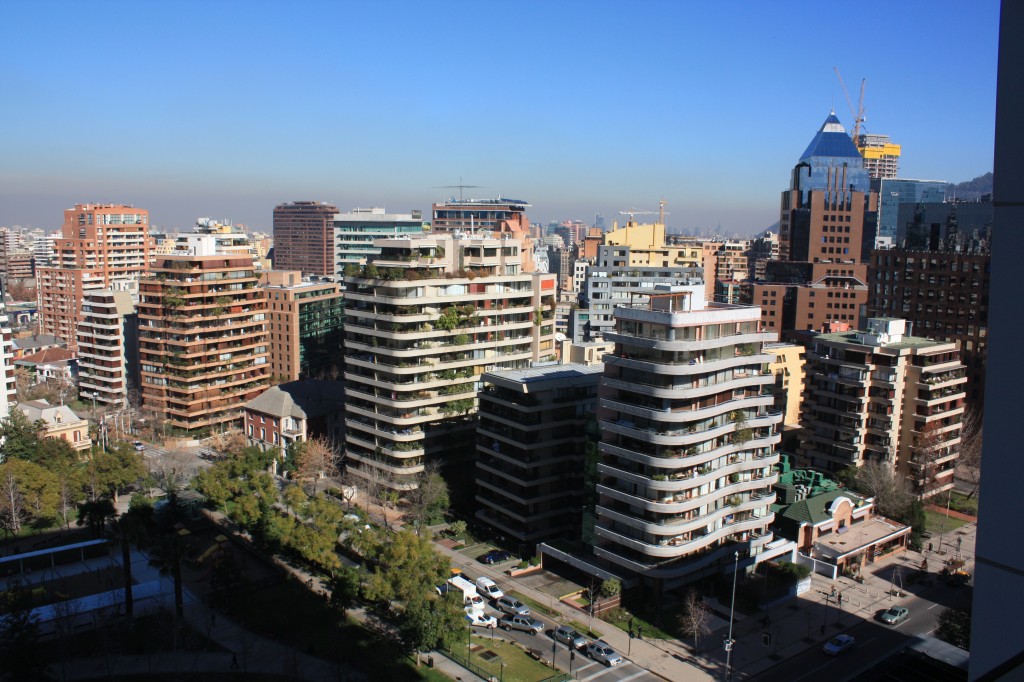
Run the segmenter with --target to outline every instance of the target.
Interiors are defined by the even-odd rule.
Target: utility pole
[[[733,638],[733,625],[736,587],[738,570],[739,553],[737,550],[734,554],[734,571],[730,611],[728,635],[724,643],[725,650],[727,654],[726,663],[726,676],[725,678],[727,682],[732,679],[731,658],[732,651],[735,641]]]

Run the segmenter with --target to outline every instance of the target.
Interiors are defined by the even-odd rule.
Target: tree
[[[176,503],[177,497],[190,481],[190,473],[195,472],[195,464],[192,454],[184,450],[176,449],[167,452],[151,461],[150,472],[153,484],[167,495],[172,505]]]
[[[15,536],[20,532],[24,524],[28,519],[28,512],[18,478],[14,470],[4,464],[4,470],[0,475],[0,525],[7,532]]]
[[[298,478],[312,481],[312,493],[316,493],[318,481],[323,477],[332,476],[337,472],[340,454],[336,445],[324,437],[316,437],[295,445],[293,454]]]
[[[398,630],[400,645],[406,653],[428,651],[435,648],[449,635],[464,632],[465,622],[465,615],[459,595],[453,591],[443,596],[433,593],[423,593],[417,594],[405,602]]]
[[[78,509],[77,526],[88,526],[92,531],[93,537],[97,539],[103,535],[108,520],[112,520],[117,516],[114,504],[109,498],[101,498],[94,501],[87,501],[81,504]]]
[[[680,628],[694,638],[694,654],[698,653],[700,637],[709,633],[710,612],[706,603],[693,588],[686,593],[683,610],[679,617]]]
[[[35,459],[39,441],[38,437],[39,427],[30,421],[21,410],[16,408],[11,410],[8,418],[0,421],[0,436],[4,437],[3,454],[5,459],[20,459],[31,462]]]
[[[212,436],[210,440],[210,447],[219,454],[224,457],[237,457],[244,456],[245,450],[249,447],[247,438],[242,430],[234,429]]]
[[[961,423],[960,435],[961,439],[960,450],[960,455],[957,461],[955,476],[960,479],[968,482],[972,486],[966,498],[970,499],[977,494],[980,486],[982,446],[983,442],[982,415],[978,412],[970,408],[963,416]]]
[[[438,523],[443,519],[443,515],[450,506],[450,497],[447,483],[440,473],[438,464],[433,462],[427,465],[424,470],[417,478],[417,487],[409,493],[409,517],[413,520],[417,534],[421,534],[424,528],[428,525]]]
[[[622,590],[622,584],[618,579],[610,578],[602,581],[599,591],[600,596],[603,598],[618,596]]]
[[[90,496],[94,500],[105,494],[110,496],[116,504],[118,494],[121,489],[142,479],[146,474],[144,458],[127,443],[118,443],[108,451],[95,452],[85,468],[85,483]]]
[[[965,650],[969,650],[971,633],[971,610],[967,609],[945,609],[939,615],[939,623],[936,634],[939,638]]]
[[[435,585],[443,583],[449,573],[450,564],[447,558],[434,551],[430,541],[420,537],[407,529],[394,534],[392,541],[384,546],[379,554],[377,570],[370,576],[366,589],[366,597],[373,601],[406,603],[423,595],[433,593]]]
[[[355,567],[346,565],[341,567],[335,574],[330,582],[331,595],[330,600],[331,606],[343,619],[349,609],[353,607],[358,599],[361,587],[359,570]]]
[[[877,511],[884,516],[894,519],[898,519],[906,515],[914,499],[914,495],[907,480],[897,474],[890,463],[871,461],[862,466],[856,477],[856,485],[858,490],[874,498]]]

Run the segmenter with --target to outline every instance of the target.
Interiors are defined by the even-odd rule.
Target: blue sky
[[[0,28],[0,223],[57,229],[65,207],[85,201],[118,201],[148,208],[156,225],[187,230],[197,216],[214,216],[269,230],[273,205],[292,200],[334,201],[340,209],[383,204],[391,211],[424,210],[451,191],[436,188],[461,182],[485,187],[466,196],[504,195],[531,202],[531,220],[614,218],[629,206],[655,210],[661,196],[668,202],[669,227],[746,234],[775,222],[790,170],[833,106],[848,129],[853,119],[832,68],[839,67],[855,104],[864,77],[867,129],[903,145],[900,177],[963,181],[992,169],[998,16],[998,2],[574,2],[58,2],[7,0]]]

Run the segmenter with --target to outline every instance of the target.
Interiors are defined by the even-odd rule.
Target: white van
[[[504,596],[503,591],[498,587],[494,581],[487,577],[483,576],[477,579],[476,584],[479,593],[488,598],[494,600],[496,600]]]
[[[475,585],[468,580],[460,576],[454,576],[448,580],[448,583],[463,593],[465,606],[472,606],[474,610],[483,613],[484,607],[484,601],[478,593]]]

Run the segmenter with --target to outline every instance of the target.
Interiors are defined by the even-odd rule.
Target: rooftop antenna
[[[458,188],[460,191],[459,196],[459,200],[461,203],[464,199],[463,194],[463,190],[467,188],[483,188],[483,186],[470,185],[462,184],[462,177],[460,176],[459,180],[459,184],[455,185],[443,186],[439,186],[435,188]]]

